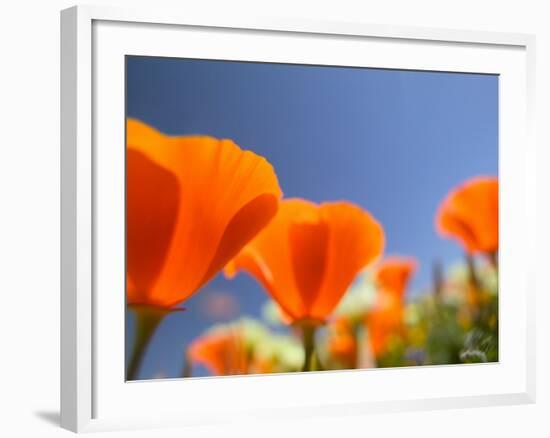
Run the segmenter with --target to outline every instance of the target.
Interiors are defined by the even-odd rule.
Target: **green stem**
[[[434,298],[437,305],[441,304],[440,303],[443,290],[443,275],[441,263],[438,261],[434,261],[432,271],[433,282],[433,286]]]
[[[184,362],[182,370],[182,377],[184,378],[188,377],[192,377],[192,366],[191,361],[187,352],[186,350],[184,353]]]
[[[361,346],[360,338],[361,334],[361,326],[358,322],[354,322],[352,327],[352,331],[355,342],[355,350],[353,368],[357,369],[360,362],[361,350],[360,346]]]
[[[474,304],[471,309],[474,322],[477,324],[479,323],[480,315],[480,298],[481,292],[480,288],[481,284],[476,271],[474,262],[473,258],[470,254],[466,254],[466,261],[468,269],[469,277],[470,284],[472,288],[472,292],[474,295]]]
[[[163,309],[158,309],[153,307],[141,306],[132,308],[135,315],[135,334],[133,350],[128,366],[126,377],[127,380],[136,380],[138,375],[145,352],[156,329],[162,320],[169,312]]]
[[[488,253],[488,257],[491,264],[495,270],[496,271],[498,272],[498,255],[496,251],[494,252]]]
[[[496,290],[498,293],[499,283],[499,269],[498,256],[498,252],[496,251],[488,254],[489,260],[496,274]]]
[[[316,327],[312,325],[304,324],[302,327],[302,336],[304,352],[304,363],[302,371],[313,371],[313,360],[315,352],[315,337]]]
[[[466,254],[466,260],[468,271],[469,277],[469,281],[470,281],[472,286],[477,290],[479,289],[480,283],[476,272],[473,258],[470,254]]]

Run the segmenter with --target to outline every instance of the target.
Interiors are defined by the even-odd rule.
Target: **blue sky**
[[[498,76],[489,75],[216,61],[146,57],[127,57],[127,116],[139,119],[170,135],[202,134],[231,139],[241,146],[266,157],[274,166],[285,196],[306,198],[316,202],[346,199],[366,208],[383,224],[386,234],[386,254],[412,255],[418,259],[420,268],[412,283],[411,290],[419,290],[429,285],[432,264],[436,260],[448,265],[461,257],[461,250],[454,242],[439,238],[434,229],[434,216],[437,206],[449,190],[464,180],[477,175],[498,175]],[[184,346],[215,322],[194,308],[201,308],[201,301],[221,290],[237,298],[241,314],[256,316],[268,296],[254,280],[242,274],[229,282],[219,275],[184,305],[189,311],[167,317],[158,331],[144,362],[141,377],[150,377],[160,371],[172,377],[179,374]]]

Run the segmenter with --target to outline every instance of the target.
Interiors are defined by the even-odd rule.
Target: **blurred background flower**
[[[214,321],[227,321],[235,318],[239,315],[240,309],[239,303],[236,297],[231,292],[222,290],[214,290],[206,289],[201,295],[199,303],[199,310],[206,320],[207,319]]]
[[[439,207],[436,220],[438,230],[441,235],[456,239],[469,254],[482,253],[495,260],[494,256],[498,250],[498,181],[496,177],[478,177],[470,179],[451,191]]]
[[[273,333],[260,322],[249,318],[242,318],[229,324],[217,325],[191,343],[186,355],[192,366],[203,365],[214,375],[255,374],[298,371],[303,363],[303,352],[299,343],[293,338],[287,335]],[[191,370],[188,376],[193,375]]]
[[[373,354],[379,360],[391,350],[396,350],[395,345],[404,343],[405,330],[403,325],[404,321],[405,295],[411,279],[417,267],[417,263],[412,257],[386,257],[376,268],[374,280],[377,288],[377,293],[374,305],[366,315],[365,320],[368,332],[368,337]]]

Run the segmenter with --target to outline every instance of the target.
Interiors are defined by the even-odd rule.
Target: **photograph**
[[[499,75],[491,74],[391,69],[351,66],[298,64],[125,55],[125,132],[126,139],[125,210],[126,273],[125,290],[112,290],[113,294],[125,294],[125,373],[126,381],[308,372],[342,372],[360,369],[478,364],[499,362]]]

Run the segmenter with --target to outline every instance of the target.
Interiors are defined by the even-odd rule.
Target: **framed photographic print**
[[[533,402],[534,398],[534,317],[532,296],[534,231],[535,153],[532,134],[534,38],[527,35],[288,20],[202,17],[184,14],[74,6],[62,14],[62,426],[75,432],[212,423],[251,417],[327,415]]]

